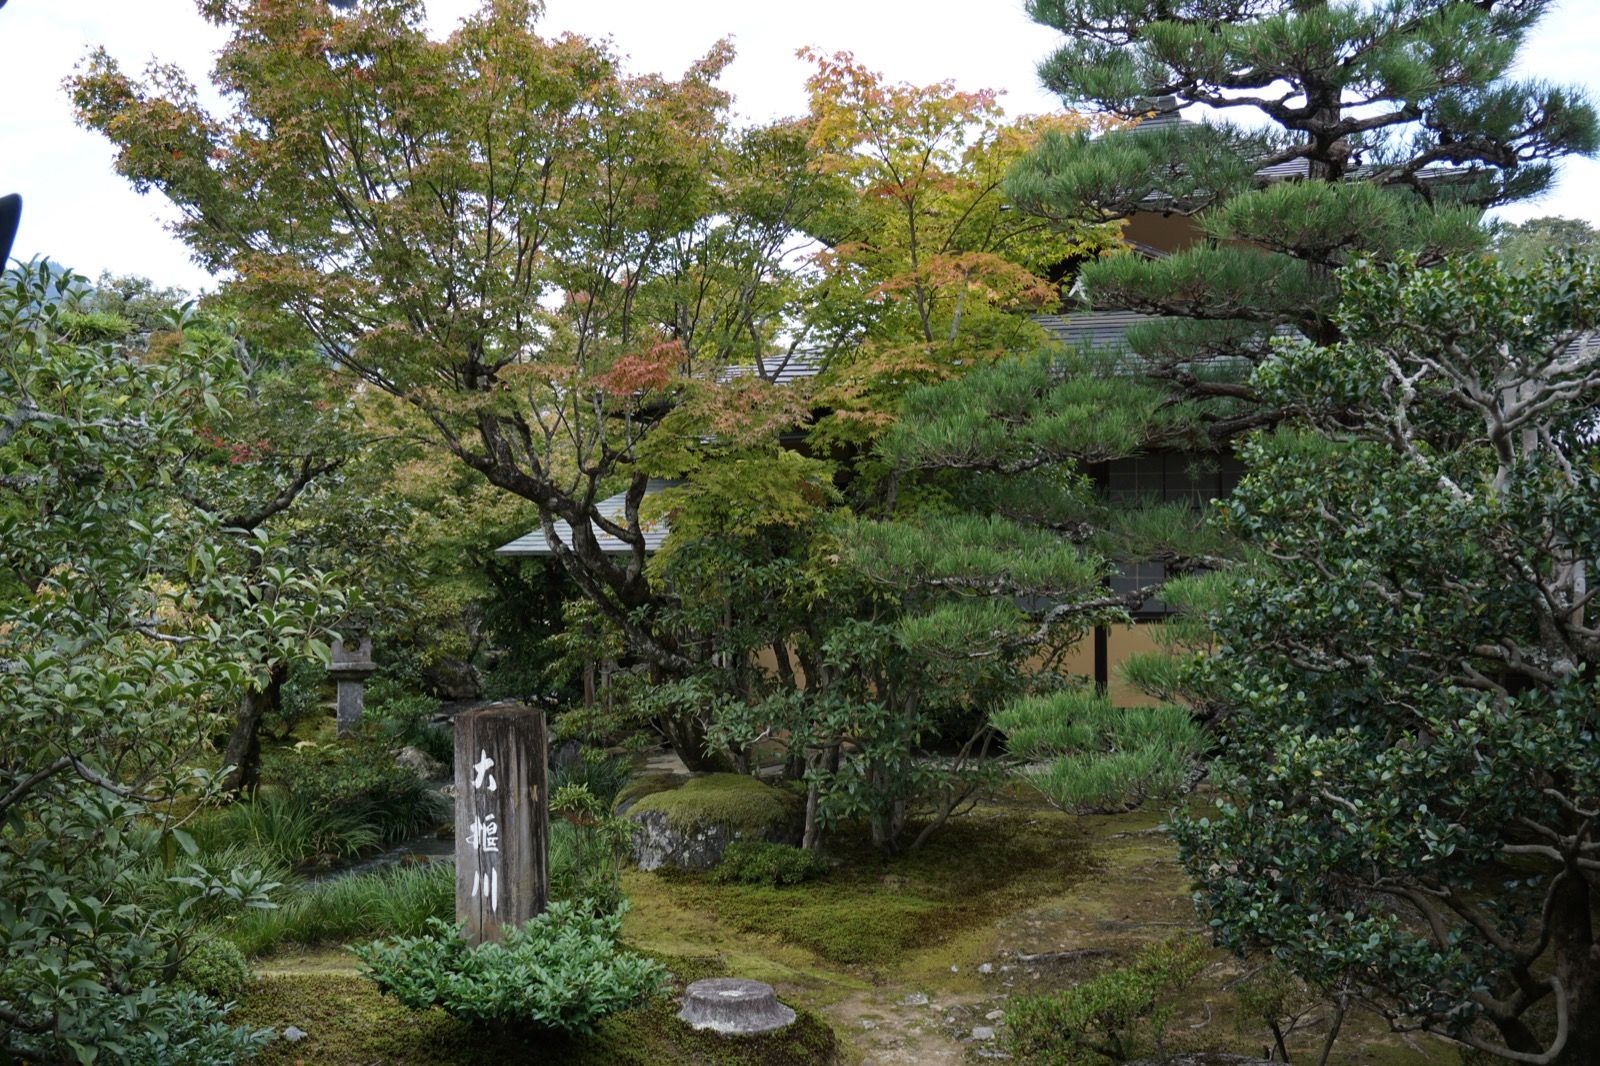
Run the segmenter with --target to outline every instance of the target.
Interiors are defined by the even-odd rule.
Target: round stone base
[[[687,987],[678,1017],[697,1029],[709,1029],[722,1034],[745,1035],[771,1032],[787,1027],[796,1019],[794,1010],[778,1002],[771,986],[757,981],[733,978],[710,978],[694,982]]]

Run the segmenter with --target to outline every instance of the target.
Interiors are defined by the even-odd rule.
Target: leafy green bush
[[[213,938],[198,942],[180,964],[176,981],[179,985],[208,996],[220,1002],[230,1001],[238,995],[250,978],[250,969],[243,953],[232,941],[220,938]]]
[[[91,1060],[79,1053],[74,1062],[111,1061],[121,1066],[231,1066],[250,1059],[272,1039],[272,1030],[227,1025],[225,1011],[209,998],[192,990],[148,987],[136,994],[107,1001],[97,1020],[105,1035],[93,1045],[100,1054]]]
[[[384,936],[416,936],[427,932],[429,920],[454,917],[454,865],[448,862],[436,862],[419,865],[395,866],[365,874],[346,876],[302,886],[288,893],[274,909],[248,912],[227,932],[228,938],[248,955],[256,956],[284,943],[342,943],[357,939]]]
[[[754,885],[793,885],[809,880],[827,871],[828,864],[814,853],[795,847],[761,841],[739,840],[730,843],[724,851],[720,862],[713,872],[713,877],[720,882],[732,882]]]
[[[393,745],[415,747],[442,763],[449,765],[453,758],[453,734],[451,730],[434,723],[433,718],[439,711],[440,703],[438,699],[420,692],[396,679],[384,678],[380,675],[369,684],[365,714],[376,726],[379,732]]]
[[[289,665],[286,678],[280,689],[278,703],[269,710],[262,723],[263,731],[281,741],[287,740],[304,724],[325,713],[323,700],[328,680],[325,666],[319,661],[299,659]]]
[[[1050,994],[1014,997],[1005,1008],[1009,1049],[1019,1060],[1032,1066],[1093,1066],[1130,1061],[1148,1049],[1161,1054],[1165,1028],[1174,1010],[1171,998],[1207,965],[1202,944],[1193,939],[1175,939],[1145,947],[1128,966],[1114,969],[1074,987]]]
[[[552,847],[550,853],[550,881],[553,898],[570,900],[595,913],[607,913],[617,910],[624,902],[620,877],[621,869],[631,850],[632,826],[627,820],[612,816],[606,806],[581,785],[564,785],[553,794],[549,810],[560,819],[552,824]]]
[[[429,936],[383,940],[352,948],[380,990],[416,1010],[438,1007],[461,1020],[506,1028],[522,1026],[573,1033],[589,1033],[604,1016],[647,1003],[663,994],[669,974],[658,962],[617,949],[623,907],[610,914],[585,913],[572,902],[559,902],[520,927],[506,930],[503,941],[470,947],[456,928],[435,919]]]
[[[294,796],[316,811],[348,815],[371,827],[383,842],[400,840],[437,826],[449,817],[449,803],[410,768],[396,765],[391,747],[373,735],[363,734],[344,742],[326,745],[300,744],[267,760],[268,779],[293,790]]]

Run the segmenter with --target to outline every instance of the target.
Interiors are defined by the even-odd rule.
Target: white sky
[[[60,84],[90,47],[103,43],[126,67],[136,71],[151,57],[179,63],[202,85],[223,37],[197,14],[192,0],[9,0],[0,16],[0,193],[20,192],[26,204],[14,256],[46,255],[92,278],[103,269],[147,275],[159,283],[198,290],[212,283],[162,225],[170,214],[159,195],[138,196],[112,168],[113,151],[103,139],[76,126]],[[893,79],[925,83],[951,78],[961,87],[1004,89],[1007,108],[1016,113],[1050,110],[1057,102],[1038,85],[1034,67],[1060,37],[1026,18],[1020,0],[807,0],[803,3],[767,3],[749,0],[548,0],[543,30],[610,37],[632,60],[631,69],[678,73],[722,35],[732,35],[740,56],[724,77],[741,113],[759,119],[802,111],[806,66],[793,56],[800,45],[848,51]],[[1539,29],[1523,58],[1525,74],[1585,87],[1600,100],[1600,0],[1564,0]],[[1600,161],[1579,159],[1565,164],[1559,185],[1540,201],[1506,210],[1503,217],[1518,220],[1547,213],[1582,218],[1600,226]],[[476,4],[475,0],[430,0],[430,18],[441,33]]]

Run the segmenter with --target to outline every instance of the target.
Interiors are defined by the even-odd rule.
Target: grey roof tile
[[[495,554],[505,556],[552,556],[556,554],[540,527],[496,549]],[[641,522],[641,531],[644,536],[646,553],[653,553],[661,547],[669,531],[666,521],[663,517],[652,523]],[[625,524],[626,492],[605,499],[596,504],[596,511],[619,524]],[[601,549],[605,554],[631,554],[631,545],[597,528],[593,531]],[[665,479],[649,479],[645,492],[646,498],[681,482]],[[570,546],[572,537],[571,526],[565,520],[556,520],[553,524],[557,536],[564,545]]]

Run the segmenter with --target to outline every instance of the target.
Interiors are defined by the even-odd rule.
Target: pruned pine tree
[[[1026,668],[1026,676],[985,705],[985,724],[1004,731],[1010,751],[1039,763],[1026,777],[1055,803],[1076,811],[1120,809],[1180,790],[1203,746],[1201,731],[1173,688],[1148,687],[1159,697],[1148,706],[1117,707],[1104,689],[1069,669],[1067,657],[1097,627],[1121,623],[1158,590],[1150,586],[1111,589],[1116,563],[1132,554],[1165,560],[1171,574],[1195,569],[1227,550],[1223,538],[1196,527],[1193,509],[1183,503],[1113,508],[1085,475],[1086,468],[1180,439],[1189,429],[1193,411],[1172,403],[1159,385],[1119,373],[1095,356],[1048,349],[985,366],[958,380],[913,391],[906,397],[900,421],[883,441],[882,457],[902,482],[908,511],[859,539],[876,552],[872,571],[898,584],[913,606],[907,628],[928,633],[947,659],[996,657]],[[1175,628],[1164,635],[1171,641],[1188,635]]]
[[[1553,5],[1551,0],[1406,0],[1379,4],[1333,0],[1029,0],[1030,15],[1069,38],[1040,68],[1044,83],[1066,99],[1145,123],[1112,135],[1052,134],[1013,172],[1006,189],[1027,210],[1053,219],[1130,219],[1129,236],[1161,223],[1187,231],[1187,247],[1165,256],[1116,256],[1085,266],[1080,283],[1091,306],[1145,312],[1157,319],[1134,329],[1127,338],[1145,373],[1186,395],[1213,401],[1201,417],[1207,443],[1218,448],[1242,431],[1273,423],[1280,415],[1247,384],[1248,369],[1267,355],[1273,335],[1291,330],[1323,344],[1337,341],[1338,269],[1358,254],[1385,259],[1403,251],[1425,263],[1482,248],[1487,238],[1478,218],[1485,208],[1526,198],[1548,188],[1560,156],[1596,150],[1596,113],[1578,91],[1510,76],[1526,34]],[[1204,122],[1173,121],[1190,104],[1210,109]]]
[[[1551,4],[1415,0],[1378,4],[1316,0],[1175,3],[1164,0],[1031,0],[1030,14],[1069,38],[1040,68],[1045,83],[1069,101],[1133,121],[1111,132],[1050,133],[1010,174],[1006,191],[1026,212],[1060,222],[1122,220],[1130,252],[1085,264],[1075,286],[1087,309],[1137,312],[1145,316],[1126,331],[1123,361],[1104,372],[1106,390],[1157,388],[1172,422],[1129,428],[1102,416],[1086,418],[1086,433],[1108,432],[1127,455],[1156,452],[1227,456],[1239,435],[1278,423],[1287,412],[1257,390],[1249,376],[1284,335],[1333,344],[1340,338],[1340,268],[1359,257],[1382,262],[1403,254],[1424,265],[1486,247],[1483,209],[1528,197],[1548,187],[1557,158],[1597,147],[1595,112],[1578,92],[1509,75],[1523,39]],[[1219,590],[1197,573],[1216,559],[1184,533],[1200,522],[1160,508],[1138,520],[1126,515],[1100,529],[1107,554],[1122,561],[1165,560],[1180,578],[1160,590],[1161,601],[1180,612],[1160,632],[1169,650],[1191,652],[1208,644],[1204,626],[1183,618],[1185,605],[1210,603]],[[1037,756],[1050,753],[1049,735],[1074,735],[1105,710],[1029,704],[1005,716],[1014,747]],[[1207,719],[1223,708],[1184,682],[1177,658],[1155,654],[1129,659],[1124,676],[1164,700],[1177,700]],[[1166,527],[1165,545],[1116,526],[1130,523]]]

